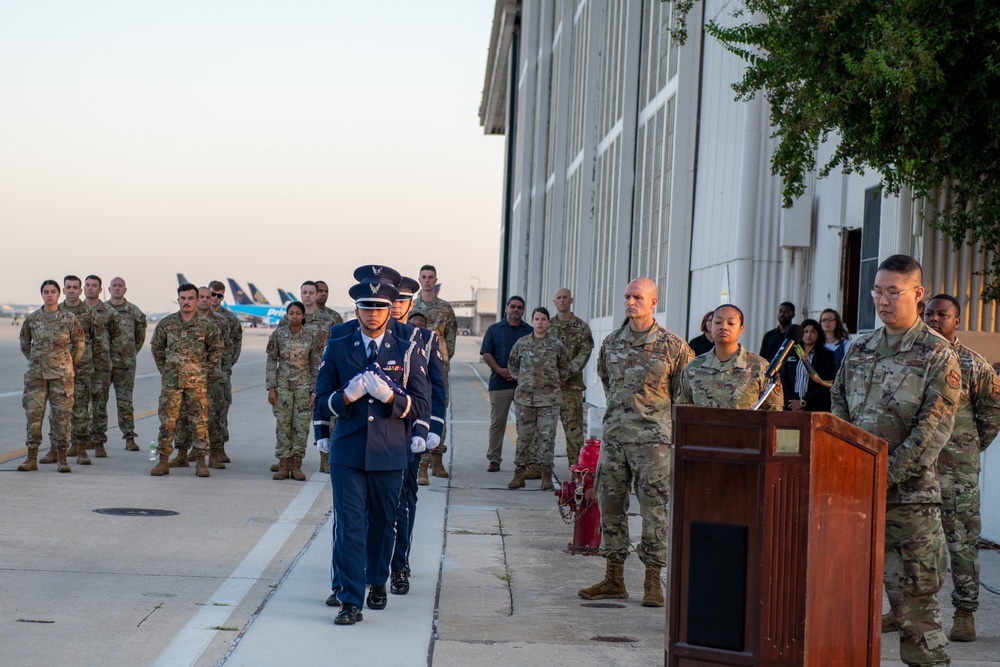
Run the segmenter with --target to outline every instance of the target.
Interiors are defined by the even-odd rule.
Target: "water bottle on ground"
[[[149,453],[150,451],[149,460],[154,461],[158,460],[158,444],[156,440],[150,442],[149,447]]]

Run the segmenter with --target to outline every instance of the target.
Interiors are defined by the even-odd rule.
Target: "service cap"
[[[359,309],[388,309],[398,297],[398,291],[395,285],[385,281],[375,280],[365,280],[350,288],[349,294]]]
[[[353,274],[354,279],[360,282],[365,281],[377,281],[388,282],[398,287],[400,280],[400,273],[391,268],[383,265],[370,264],[358,267]]]
[[[402,276],[399,281],[398,285],[399,291],[399,300],[412,299],[412,297],[420,291],[420,286],[418,281],[410,277]]]

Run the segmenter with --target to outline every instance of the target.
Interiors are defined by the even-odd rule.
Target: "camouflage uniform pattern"
[[[74,400],[72,414],[72,444],[85,446],[90,436],[90,408],[92,399],[95,359],[103,361],[105,357],[110,358],[110,350],[104,346],[104,332],[107,326],[104,317],[81,301],[77,306],[69,307],[63,302],[60,307],[75,315],[84,329],[85,352],[75,367],[74,390]]]
[[[220,333],[208,318],[197,315],[185,323],[178,312],[158,321],[150,347],[157,367],[161,375],[161,391],[158,409],[160,424],[158,443],[160,455],[169,455],[173,450],[172,443],[177,422],[182,410],[186,412],[193,432],[194,448],[201,450],[207,448],[209,438],[207,426],[208,402],[206,387],[209,373],[219,362],[225,348]]]
[[[412,312],[421,312],[427,320],[427,328],[433,330],[437,335],[443,362],[444,378],[446,391],[445,406],[450,403],[450,360],[455,354],[457,334],[457,321],[452,306],[446,301],[438,297],[431,301],[423,301],[418,293],[413,299]],[[446,424],[442,430],[440,443],[433,453],[442,455],[448,451],[446,443]],[[427,453],[422,458],[422,462],[430,462],[431,454]]]
[[[94,371],[92,377],[89,435],[91,444],[105,444],[107,440],[108,421],[107,406],[111,387],[114,350],[121,346],[121,341],[126,333],[116,310],[101,301],[91,307],[105,324],[100,333],[101,347],[106,352],[99,357],[94,357]]]
[[[573,314],[569,320],[563,321],[556,316],[551,318],[549,333],[559,339],[567,350],[571,376],[563,383],[560,416],[566,438],[567,457],[569,465],[576,464],[585,439],[583,409],[585,384],[583,378],[583,370],[589,359],[594,347],[592,332],[586,322]]]
[[[955,608],[972,612],[978,610],[979,572],[978,541],[981,531],[979,474],[981,467],[981,452],[989,446],[1000,431],[1000,380],[986,359],[956,340],[952,345],[958,355],[962,378],[962,390],[951,437],[938,457],[937,470],[942,496],[942,522],[950,556],[953,585],[952,601]]]
[[[55,448],[64,450],[69,447],[71,418],[74,395],[74,367],[85,351],[85,334],[79,321],[64,308],[51,313],[38,309],[27,316],[22,324],[19,337],[21,352],[29,362],[24,377],[24,391],[22,402],[27,418],[26,446],[30,449],[38,449],[42,440],[42,425],[46,402],[50,404],[50,439]]]
[[[603,342],[598,358],[597,370],[606,394],[607,406],[603,423],[604,437],[595,481],[600,510],[604,552],[609,559],[624,561],[630,550],[628,523],[629,494],[633,487],[641,508],[642,534],[637,550],[641,561],[646,565],[665,566],[667,555],[667,507],[669,499],[670,449],[672,434],[672,399],[679,394],[682,370],[695,355],[684,340],[655,323],[647,332],[633,332],[628,324],[608,335]]]
[[[298,332],[292,332],[288,326],[279,326],[272,333],[267,344],[266,389],[276,389],[277,401],[272,408],[276,421],[276,440],[275,455],[278,459],[304,455],[308,440],[313,410],[310,404],[310,398],[315,388],[319,364],[323,350],[317,350],[314,331],[303,325]]]
[[[508,370],[518,382],[514,397],[515,418],[518,437],[515,459],[515,466],[524,467],[537,462],[542,468],[552,468],[556,429],[559,418],[559,407],[561,403],[561,386],[569,374],[569,360],[567,350],[555,336],[549,334],[541,338],[529,335],[518,340],[512,348],[508,361]]]
[[[724,363],[715,354],[714,349],[696,357],[683,371],[680,395],[676,402],[680,404],[692,404],[699,407],[708,407],[738,409],[751,409],[769,385],[765,375],[769,362],[758,355],[747,351],[741,344],[736,354]],[[781,411],[783,407],[782,385],[779,380],[760,409],[766,411]]]
[[[209,409],[207,421],[210,448],[215,449],[223,447],[224,443],[222,427],[220,416],[225,405],[225,389],[227,378],[224,369],[231,357],[232,349],[231,337],[225,335],[228,330],[228,320],[219,312],[213,312],[206,316],[198,313],[197,317],[205,317],[214,325],[223,344],[223,351],[217,364],[208,377],[206,388]],[[192,445],[193,435],[186,413],[182,412],[178,420],[175,438],[175,447],[179,449],[189,449]]]
[[[107,305],[116,311],[124,334],[117,342],[112,344],[112,359],[111,382],[115,390],[118,423],[123,439],[136,438],[133,398],[136,369],[136,358],[145,341],[147,327],[146,316],[137,306],[127,301],[117,306],[108,301]]]
[[[900,654],[904,662],[916,664],[948,664],[938,596],[945,574],[946,556],[940,509],[941,495],[937,472],[937,457],[950,438],[961,393],[961,372],[957,356],[951,345],[919,320],[896,341],[890,343],[884,328],[859,336],[848,350],[831,390],[833,414],[850,422],[888,442],[886,535],[885,540],[885,584],[892,611],[900,628]]]
[[[229,321],[229,335],[231,344],[229,360],[225,368],[226,381],[223,388],[224,394],[224,407],[219,416],[223,442],[229,442],[228,421],[228,411],[233,401],[232,396],[232,369],[240,357],[242,348],[243,327],[238,315],[227,309],[221,308],[215,312],[222,314]]]

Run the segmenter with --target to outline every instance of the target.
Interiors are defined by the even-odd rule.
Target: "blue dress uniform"
[[[426,415],[429,410],[430,391],[424,351],[421,347],[386,330],[378,347],[375,362],[395,385],[393,402],[386,404],[366,394],[350,404],[344,405],[344,388],[370,364],[360,331],[329,341],[319,370],[315,406],[316,440],[329,437],[329,418],[337,415],[330,445],[330,460],[335,520],[334,557],[342,604],[361,607],[366,583],[374,587],[383,587],[389,575],[389,562],[394,539],[395,511],[402,482],[402,471],[409,464],[411,435],[426,437],[426,428],[413,422],[414,415]]]

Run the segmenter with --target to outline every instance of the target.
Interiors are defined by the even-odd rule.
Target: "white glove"
[[[384,380],[370,371],[366,371],[363,376],[363,381],[364,387],[368,394],[374,398],[384,403],[388,403],[393,394],[392,390]]]
[[[427,450],[426,442],[423,437],[417,436],[413,436],[411,440],[411,444],[410,446],[411,450],[414,454],[421,453]]]
[[[330,453],[330,438],[323,438],[316,441],[315,444],[317,448],[320,453]]]
[[[354,402],[360,399],[367,393],[364,384],[364,373],[360,373],[351,379],[344,391],[344,395],[348,398],[349,402]]]
[[[437,448],[441,442],[440,436],[434,433],[429,433],[427,438],[427,442],[426,446],[427,450],[431,450]]]

